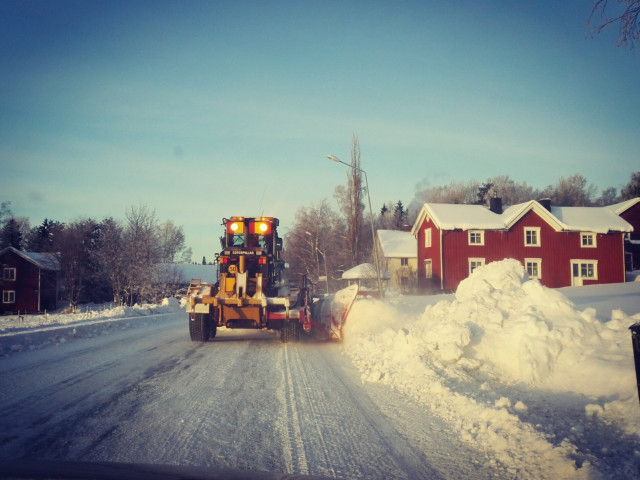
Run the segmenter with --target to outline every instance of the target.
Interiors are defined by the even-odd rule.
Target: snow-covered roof
[[[342,275],[342,279],[348,279],[352,280],[359,279],[370,279],[377,278],[376,274],[376,270],[374,266],[368,263],[364,263],[345,271]],[[380,275],[382,279],[391,279],[391,274],[387,271],[380,269]]]
[[[610,209],[614,211],[618,216],[636,204],[640,202],[640,196],[635,198],[631,199],[611,205],[604,207]]]
[[[60,266],[59,261],[54,253],[27,252],[21,251],[11,246],[9,246],[0,251],[0,256],[8,251],[11,251],[40,268],[45,270],[60,271]]]
[[[377,233],[383,256],[387,258],[391,257],[396,258],[417,258],[417,249],[416,238],[408,232],[393,230],[378,230]]]
[[[557,231],[585,231],[597,233],[620,232],[633,232],[633,227],[623,219],[610,207],[552,207],[551,213],[537,201],[534,200],[505,208],[501,214],[493,212],[483,205],[442,204],[432,203],[425,203],[422,208],[410,234],[414,236],[427,216],[442,230],[474,230],[508,230],[528,212],[532,210]]]

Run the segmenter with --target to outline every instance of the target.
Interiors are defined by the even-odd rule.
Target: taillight
[[[223,264],[227,264],[229,260],[229,258],[224,256],[221,256],[220,259],[220,263]]]
[[[259,257],[259,264],[267,264],[267,257]]]

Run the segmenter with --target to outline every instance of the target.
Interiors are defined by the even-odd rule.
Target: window
[[[471,245],[484,245],[484,231],[470,230],[468,234],[468,244]]]
[[[528,274],[529,278],[536,279],[540,279],[542,275],[541,274],[541,259],[535,259],[527,258],[524,263]]]
[[[485,263],[485,259],[483,258],[470,258],[468,259],[469,263],[469,275],[471,275],[475,269],[484,265]]]
[[[425,272],[425,278],[430,280],[433,276],[432,265],[432,260],[430,259],[426,259],[424,260]]]
[[[424,231],[424,247],[426,248],[430,248],[432,244],[431,228],[426,228]]]
[[[11,304],[15,303],[15,291],[3,291],[2,300],[2,302],[7,304]]]
[[[16,269],[14,268],[9,268],[5,267],[4,269],[3,267],[3,280],[12,281],[16,280]]]
[[[400,259],[401,266],[408,266],[408,261],[409,259],[405,257],[404,257]]]
[[[581,247],[586,248],[596,248],[596,234],[594,233],[581,233],[580,238],[581,236]]]
[[[525,227],[524,232],[524,236],[525,246],[540,246],[540,227]]]
[[[572,271],[573,277],[578,278],[589,279],[593,280],[597,279],[597,261],[591,260],[576,260],[572,262]]]

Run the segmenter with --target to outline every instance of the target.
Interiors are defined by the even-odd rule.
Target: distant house
[[[417,287],[417,247],[415,238],[409,231],[387,230],[377,230],[376,244],[381,269],[388,271],[391,276],[389,285],[404,293],[414,292]]]
[[[2,301],[0,305],[0,314],[19,312],[27,312],[32,313],[55,309],[57,305],[59,263],[54,254],[46,253],[23,252],[11,247],[7,247],[0,251],[0,267],[2,274],[0,281],[0,289],[2,293]]]
[[[625,282],[624,238],[633,231],[633,226],[610,207],[552,207],[548,201],[531,201],[508,207],[503,211],[500,199],[492,199],[491,206],[425,203],[420,211],[411,233],[417,239],[418,277],[420,290],[452,290],[476,268],[489,262],[510,258],[518,259],[529,273],[530,278],[538,278],[542,284],[553,288],[578,285]]]
[[[345,271],[342,275],[342,279],[347,280],[348,284],[357,284],[359,289],[358,291],[359,295],[369,295],[374,296],[378,294],[377,276],[375,266],[369,263],[364,263]],[[384,282],[387,282],[391,277],[390,273],[381,269],[380,272],[380,276],[384,288]]]
[[[627,234],[625,241],[625,263],[627,271],[631,271],[640,270],[640,197],[632,199],[606,207],[613,211],[627,222],[632,225],[633,231]]]

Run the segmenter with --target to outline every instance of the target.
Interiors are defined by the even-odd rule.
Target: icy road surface
[[[185,313],[146,318],[146,325],[5,357],[0,360],[0,459],[56,459],[186,465],[316,475],[340,478],[489,478],[497,474],[483,455],[468,449],[446,425],[415,404],[381,385],[361,383],[359,374],[337,344],[308,342],[282,344],[275,332],[221,329],[213,343],[193,343],[189,341]]]

